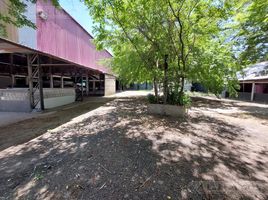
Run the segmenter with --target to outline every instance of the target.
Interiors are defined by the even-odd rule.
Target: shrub
[[[173,105],[178,105],[188,107],[191,105],[191,100],[190,96],[184,93],[182,94],[178,92],[172,92],[168,94],[168,102],[166,103]]]
[[[156,95],[150,94],[147,96],[149,103],[154,104],[158,103],[157,102],[157,100],[155,96]]]
[[[180,101],[180,105],[187,107],[190,107],[192,102],[191,103],[191,99],[189,95],[185,94],[183,94],[182,96],[181,94]]]

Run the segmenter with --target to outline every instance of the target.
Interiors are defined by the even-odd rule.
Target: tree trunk
[[[168,90],[168,82],[167,77],[168,65],[167,61],[168,57],[168,55],[165,55],[164,70],[164,104],[168,103],[167,102]]]
[[[184,84],[185,78],[183,76],[181,79],[181,85],[180,94],[183,94],[184,90]]]
[[[158,90],[158,85],[155,77],[153,82],[154,86],[154,91],[157,103],[159,103],[159,99]]]

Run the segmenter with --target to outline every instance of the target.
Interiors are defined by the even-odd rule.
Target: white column
[[[115,77],[111,75],[105,74],[104,91],[104,95],[107,96],[112,95],[116,93],[116,81]]]
[[[255,100],[254,99],[255,87],[255,82],[253,82],[252,85],[251,97],[251,101]]]

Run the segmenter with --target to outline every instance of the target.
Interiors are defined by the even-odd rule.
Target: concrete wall
[[[243,100],[250,101],[251,97],[251,93],[247,92],[238,92],[238,98],[239,100]]]
[[[69,104],[75,102],[75,92],[74,88],[66,88],[60,89],[62,88],[44,88],[44,103],[45,109],[55,108],[56,107]],[[40,108],[40,102],[37,106],[37,108]]]
[[[258,102],[267,103],[268,103],[268,94],[260,93],[255,93],[254,96],[254,101]]]
[[[105,82],[104,91],[104,95],[107,96],[112,95],[116,93],[116,81],[115,77],[111,75],[105,74]]]
[[[21,89],[0,89],[0,111],[17,112],[31,112],[32,110],[30,104],[30,100],[29,91],[26,87]],[[73,103],[75,100],[75,90],[72,88],[63,88],[65,89],[57,88],[50,89],[45,87],[44,92],[44,101],[45,109],[48,109],[68,104]],[[40,108],[40,102],[37,106],[37,108]],[[39,95],[38,93],[35,95]]]
[[[268,94],[260,93],[254,93],[254,102],[268,103]],[[238,94],[238,98],[239,100],[243,100],[250,101],[251,99],[251,93],[245,92],[239,92]]]
[[[31,110],[31,108],[29,99],[29,93],[28,89],[24,89],[26,88],[22,89],[0,89],[0,111],[19,112],[30,112]]]

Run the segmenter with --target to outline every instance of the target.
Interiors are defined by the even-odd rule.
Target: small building
[[[261,62],[250,66],[237,75],[240,85],[240,89],[238,92],[238,98],[242,100],[264,102],[268,103],[268,61],[264,61],[266,62]]]
[[[36,109],[46,109],[66,104],[83,99],[83,95],[110,95],[115,93],[116,87],[116,78],[108,68],[101,64],[103,60],[112,58],[112,55],[106,50],[102,51],[98,51],[93,43],[93,37],[76,21],[63,9],[55,8],[52,4],[50,0],[37,0],[35,5],[28,1],[24,0],[28,7],[25,15],[36,25],[36,29],[25,27],[18,28],[10,24],[6,24],[6,28],[7,32],[6,37],[0,37],[0,111],[18,111],[27,112]],[[7,0],[0,0],[0,9],[1,13],[7,13],[8,5],[11,2]]]

